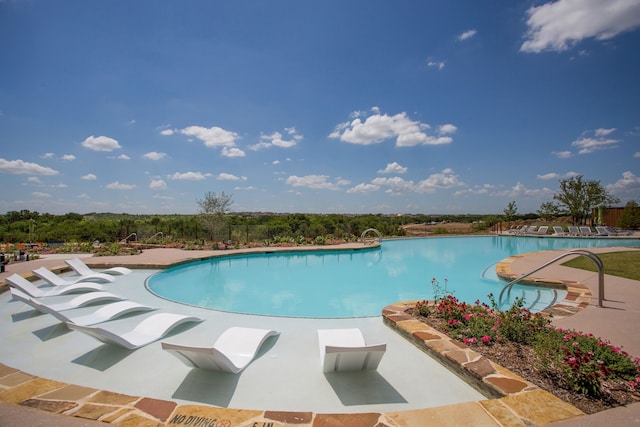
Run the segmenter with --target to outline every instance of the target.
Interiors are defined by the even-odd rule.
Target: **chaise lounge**
[[[322,329],[318,330],[318,334],[321,364],[324,372],[341,371],[351,371],[376,370],[386,350],[386,344],[366,345],[364,338],[360,329],[354,328],[352,329]]]
[[[115,345],[131,350],[136,349],[160,339],[167,334],[173,329],[182,324],[190,322],[201,322],[205,320],[197,317],[171,313],[158,313],[146,318],[137,324],[129,331],[122,333],[116,333],[100,327],[94,326],[83,326],[70,323],[66,323],[69,328],[86,334],[100,341],[108,344]]]
[[[54,286],[63,286],[85,281],[93,281],[105,283],[106,282],[112,282],[116,279],[111,275],[99,273],[94,273],[89,276],[82,276],[73,280],[66,280],[45,267],[41,267],[37,269],[32,270],[33,274],[50,284]]]
[[[43,297],[64,295],[75,292],[80,292],[101,291],[105,289],[102,285],[95,283],[86,283],[82,282],[71,284],[58,286],[47,289],[40,288],[16,273],[6,278],[6,280],[10,286],[16,288],[25,293],[33,297]]]
[[[241,327],[232,327],[224,331],[211,347],[201,347],[187,346],[162,342],[162,348],[176,357],[189,367],[220,371],[236,374],[245,369],[254,359],[258,351],[266,340],[270,337],[279,335],[279,331]]]
[[[51,302],[49,298],[34,298],[12,287],[10,290],[13,299],[21,301],[44,313],[48,313],[53,310],[57,312],[79,308],[92,304],[108,301],[121,300],[125,298],[106,292],[91,292],[75,296],[69,300],[58,302]],[[59,297],[51,297],[56,300]],[[48,311],[45,311],[45,306]]]
[[[64,262],[71,268],[79,275],[88,277],[96,274],[97,272],[93,270],[88,266],[79,258],[69,259]],[[104,274],[115,275],[126,275],[132,272],[129,268],[123,267],[118,266],[109,268],[98,273]]]

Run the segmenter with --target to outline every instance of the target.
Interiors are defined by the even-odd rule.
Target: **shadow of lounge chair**
[[[366,345],[361,330],[353,327],[352,329],[322,329],[318,330],[321,364],[324,372],[341,371],[351,371],[376,370],[386,350],[386,344]]]
[[[106,282],[112,282],[116,279],[111,275],[99,273],[95,273],[89,276],[82,276],[73,280],[66,280],[45,267],[41,267],[37,269],[32,270],[33,274],[50,284],[54,286],[61,286],[68,285],[80,282],[93,281],[105,283]]]
[[[129,350],[133,350],[153,342],[163,337],[173,329],[182,324],[190,322],[201,322],[205,320],[197,317],[171,313],[158,313],[146,318],[137,324],[129,331],[122,333],[116,333],[100,327],[94,326],[83,326],[70,323],[66,323],[69,328],[86,334],[100,341],[105,343],[122,347]]]
[[[88,266],[79,258],[74,258],[66,260],[65,259],[65,263],[80,276],[84,276],[88,277],[97,274],[122,275],[126,275],[132,272],[129,268],[118,266],[109,268],[100,272],[97,272],[93,270]]]
[[[85,283],[81,282],[62,286],[51,287],[47,289],[40,288],[16,273],[13,274],[5,279],[9,284],[12,287],[16,288],[25,293],[31,296],[40,298],[43,297],[63,295],[76,292],[82,292],[101,291],[105,289],[102,285],[95,283]]]
[[[279,332],[272,330],[241,327],[232,327],[223,332],[211,347],[198,347],[181,345],[162,342],[162,348],[176,357],[189,367],[220,371],[236,374],[242,371],[253,361],[264,342],[271,336],[277,336]]]

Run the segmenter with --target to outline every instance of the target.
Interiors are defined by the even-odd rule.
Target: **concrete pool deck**
[[[172,400],[143,397],[67,383],[31,375],[28,369],[19,370],[3,364],[0,369],[0,401],[25,406],[34,406],[47,411],[72,415],[76,418],[101,420],[119,425],[179,425],[198,419],[202,425],[215,419],[229,421],[228,425],[289,425],[312,426],[349,425],[361,426],[388,425],[406,426],[432,424],[443,425],[490,425],[497,426],[533,424],[539,425],[577,416],[569,421],[561,421],[561,426],[590,425],[589,421],[620,419],[613,424],[622,425],[640,419],[640,408],[637,404],[586,417],[578,411],[539,390],[527,386],[527,392],[534,399],[522,400],[522,390],[506,394],[503,398],[489,399],[432,408],[385,412],[367,411],[356,413],[321,413],[243,409],[232,409],[194,403],[190,405]],[[557,322],[575,322],[576,325],[559,325],[596,333],[636,355],[637,337],[615,322],[629,322],[633,325],[640,319],[638,282],[620,285],[618,278],[607,276],[607,299],[605,306],[617,304],[615,313],[607,315],[607,322],[601,322],[603,308],[598,308],[596,298],[584,303],[576,315],[557,320]],[[116,265],[143,266],[147,268],[161,268],[174,263],[221,253],[221,251],[182,251],[174,249],[152,249],[135,256],[122,256],[85,259],[87,263],[98,268]],[[43,265],[52,269],[63,266],[63,259],[73,254],[20,263],[11,264],[8,271],[0,274],[0,280],[12,273],[28,275],[31,270]],[[577,279],[577,270],[565,268],[553,266],[540,272],[556,280],[561,279],[584,283],[587,288],[597,288],[594,272]],[[513,274],[518,275],[529,269],[527,263],[552,258],[556,254],[541,252],[524,256],[513,257],[505,263]],[[6,412],[14,412],[15,407],[2,405],[0,409],[0,422]],[[34,416],[46,417],[48,413],[41,411]],[[592,331],[591,326],[601,328],[602,332]],[[25,417],[33,414],[25,409]],[[415,334],[409,323],[409,333]],[[60,425],[60,419],[56,418],[55,424]],[[393,322],[402,326],[403,321]]]

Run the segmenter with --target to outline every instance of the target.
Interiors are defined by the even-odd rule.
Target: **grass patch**
[[[636,280],[640,280],[640,251],[626,251],[622,252],[616,252],[597,254],[604,264],[605,274]],[[598,267],[592,261],[583,255],[578,257],[561,265],[596,272]]]

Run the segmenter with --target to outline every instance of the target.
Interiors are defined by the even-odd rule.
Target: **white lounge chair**
[[[318,330],[321,364],[324,372],[344,371],[376,370],[386,350],[386,344],[366,345],[363,335],[359,329],[354,328],[352,329],[325,329]]]
[[[613,234],[609,232],[606,228],[606,227],[601,226],[597,226],[595,227],[596,231],[596,236],[610,236],[610,235],[614,236],[617,234]]]
[[[104,290],[104,286],[96,283],[84,283],[82,282],[61,286],[52,287],[47,289],[40,288],[23,277],[15,273],[5,279],[12,286],[33,297],[43,297],[63,295],[75,292],[81,292],[100,291]]]
[[[172,354],[189,367],[228,372],[237,374],[247,367],[255,357],[258,351],[267,338],[278,335],[279,331],[241,327],[231,327],[221,334],[212,347],[197,347],[180,345],[162,342],[162,348]]]
[[[538,230],[536,234],[541,235],[546,235],[548,231],[549,226],[541,226]]]
[[[609,226],[604,226],[605,230],[607,230],[608,234],[612,236],[629,236],[633,233],[630,231],[625,231],[619,230]]]
[[[576,226],[568,226],[568,231],[571,236],[580,236],[581,234],[579,228]]]
[[[34,298],[15,288],[9,288],[13,299],[21,301],[44,313],[48,313],[51,311],[61,312],[67,310],[74,309],[101,302],[122,300],[125,298],[106,292],[92,292],[75,296],[69,300],[58,302],[51,302],[49,298]],[[45,306],[48,311],[43,311]],[[58,299],[58,297],[51,297],[54,299]]]
[[[39,307],[37,310],[50,314],[59,320],[66,323],[72,323],[76,325],[86,326],[93,325],[108,321],[131,313],[151,311],[156,309],[133,301],[119,301],[100,306],[94,312],[83,315],[69,315],[69,311],[60,311],[51,309],[48,305],[35,302]]]
[[[95,326],[83,326],[70,323],[66,323],[69,328],[86,334],[102,342],[123,347],[130,350],[133,350],[160,339],[176,327],[184,323],[191,322],[201,322],[205,320],[197,317],[171,313],[158,313],[144,319],[127,332],[121,333],[117,333]]]
[[[45,267],[41,267],[37,269],[32,270],[33,274],[50,284],[56,286],[61,286],[68,285],[80,282],[92,281],[101,282],[112,282],[116,279],[111,275],[99,273],[95,273],[90,276],[82,276],[78,278],[72,278],[75,280],[66,280]]]
[[[580,235],[585,236],[592,236],[593,234],[593,233],[590,227],[586,226],[581,226],[579,227]]]
[[[525,234],[535,234],[537,229],[537,226],[530,226],[526,229]]]
[[[75,258],[71,259],[65,260],[65,263],[80,276],[90,276],[98,273],[85,264],[80,258]],[[129,274],[133,271],[128,268],[124,267],[112,267],[107,269],[99,272],[103,274],[116,275],[124,275]]]
[[[552,227],[554,232],[551,234],[554,236],[565,236],[569,234],[566,232],[564,232],[563,228],[560,226],[554,226]]]

